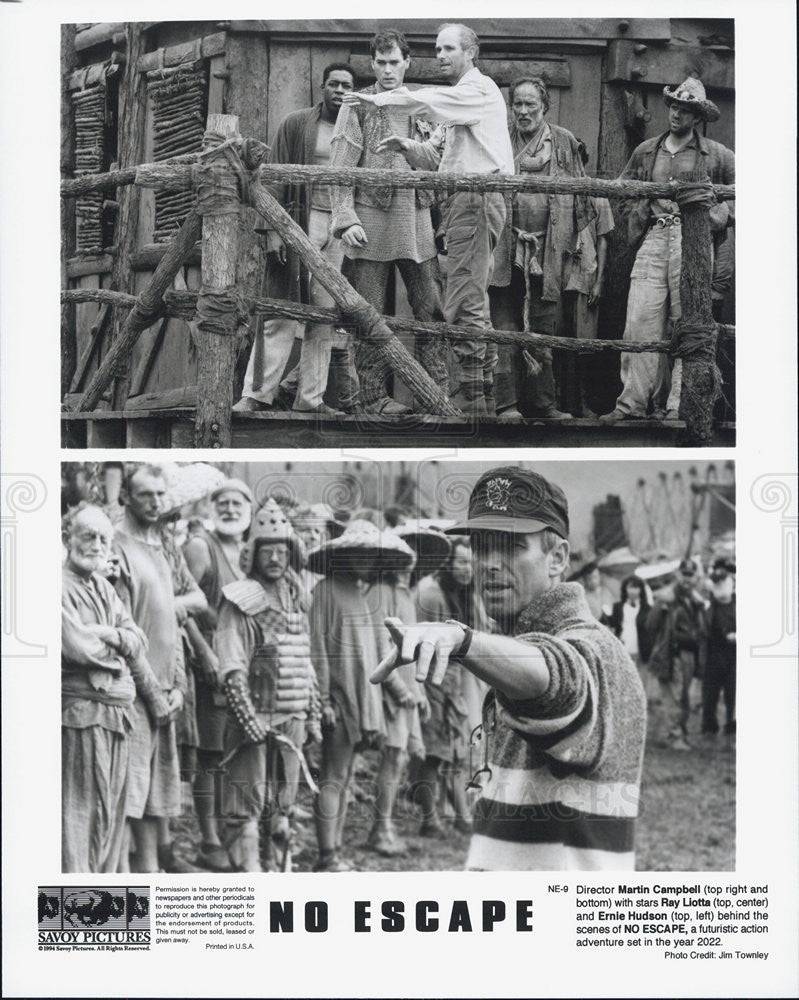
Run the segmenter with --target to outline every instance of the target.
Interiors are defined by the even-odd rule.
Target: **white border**
[[[59,143],[58,60],[59,20],[214,19],[220,4],[135,3],[35,1],[0,5],[0,298],[3,472],[38,475],[48,489],[42,507],[18,519],[19,633],[50,648],[48,660],[10,658],[3,661],[4,867],[4,995],[427,995],[655,995],[792,996],[797,992],[797,692],[795,660],[750,660],[743,651],[772,639],[776,610],[788,584],[780,542],[787,527],[751,502],[750,488],[763,474],[784,480],[796,471],[795,125],[796,63],[794,8],[790,1],[624,3],[624,15],[736,16],[738,214],[738,447],[680,452],[674,457],[727,460],[734,455],[737,465],[741,736],[739,740],[738,881],[771,884],[769,962],[667,964],[636,956],[595,953],[586,961],[569,946],[573,926],[564,897],[545,897],[546,876],[434,874],[354,875],[341,880],[309,876],[272,877],[276,894],[298,900],[327,897],[333,906],[358,898],[513,898],[530,894],[540,902],[535,935],[352,935],[344,922],[325,935],[269,939],[254,953],[207,957],[198,950],[161,950],[144,957],[126,954],[63,956],[36,953],[33,935],[33,886],[60,882],[56,837],[58,809],[57,733],[42,720],[57,718],[59,555],[53,536],[58,520],[58,462],[79,458],[58,448],[59,203],[57,170]],[[569,0],[556,7],[504,2],[490,11],[505,16],[616,16],[618,8]],[[667,449],[591,449],[578,452],[585,459],[668,460]],[[286,460],[288,453],[229,450],[206,455],[215,460],[255,461]],[[403,17],[456,14],[450,6],[412,1],[402,6]],[[536,451],[478,449],[467,454],[470,459],[536,458]],[[262,3],[227,2],[225,17],[258,18],[266,13]],[[420,458],[418,448],[366,453],[381,460]],[[347,3],[347,16],[388,15],[360,1]],[[547,461],[578,458],[574,449],[545,449],[537,454]],[[152,459],[197,460],[198,452],[149,452]],[[471,1],[460,4],[457,17],[480,16],[487,8]],[[332,11],[305,3],[290,15],[331,16]],[[336,449],[303,453],[301,458],[326,461],[343,456]],[[85,458],[110,457],[95,450]]]

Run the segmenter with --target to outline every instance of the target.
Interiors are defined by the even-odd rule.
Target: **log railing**
[[[693,177],[662,183],[622,180],[504,175],[446,174],[262,163],[264,145],[239,138],[237,116],[211,115],[203,151],[164,162],[61,181],[63,198],[135,184],[162,190],[213,189],[216,200],[203,197],[170,244],[146,288],[136,297],[106,290],[63,290],[62,301],[96,301],[130,309],[121,336],[116,339],[77,405],[80,411],[93,410],[141,333],[161,315],[177,315],[192,321],[193,334],[202,344],[195,435],[195,445],[219,447],[230,444],[230,412],[236,317],[242,306],[235,281],[235,226],[217,220],[236,219],[243,203],[253,205],[333,297],[338,310],[323,310],[279,300],[251,299],[244,304],[250,312],[351,325],[361,337],[369,337],[426,411],[452,416],[460,413],[395,336],[395,332],[431,332],[450,340],[481,339],[524,346],[544,346],[583,353],[602,351],[667,353],[671,346],[664,341],[642,343],[568,338],[462,327],[382,316],[317,252],[301,229],[269,192],[268,185],[308,182],[376,187],[427,189],[442,193],[461,191],[537,192],[592,195],[608,198],[675,198],[683,184],[692,184]],[[686,444],[709,444],[712,425],[713,392],[701,389],[708,378],[708,358],[717,335],[730,336],[734,331],[709,322],[695,279],[685,273],[687,260],[709,289],[710,227],[707,207],[691,205],[683,237],[682,291],[690,298],[684,328],[691,339],[690,350],[679,351],[683,357],[683,379],[691,402],[682,415],[687,425]],[[203,288],[199,294],[169,291],[173,276],[192,252],[202,220]],[[736,191],[733,185],[714,185],[718,200],[733,200]],[[221,192],[229,214],[218,214]],[[209,320],[208,303],[215,307]]]

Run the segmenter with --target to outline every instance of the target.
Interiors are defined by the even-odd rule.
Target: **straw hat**
[[[624,546],[615,549],[603,556],[598,563],[598,567],[603,573],[621,578],[633,573],[641,564],[641,560],[632,552],[628,546]]]
[[[194,503],[208,496],[226,477],[222,471],[207,463],[194,462],[185,464],[169,463],[158,463],[168,490],[164,499],[164,519],[174,514],[189,504]]]
[[[257,544],[262,541],[285,541],[289,547],[289,558],[291,567],[297,571],[301,570],[305,563],[305,552],[303,544],[292,528],[282,509],[274,500],[269,498],[253,518],[248,540],[243,547],[240,556],[240,567],[247,576],[251,575]]]
[[[350,523],[338,538],[331,539],[309,553],[307,567],[311,572],[327,574],[334,569],[356,569],[369,556],[377,556],[376,567],[379,572],[406,569],[412,565],[414,557],[413,550],[397,535],[387,531],[382,531],[369,521],[357,520]]]
[[[663,99],[667,106],[676,104],[697,115],[707,122],[713,122],[719,120],[720,112],[715,103],[707,99],[705,89],[701,81],[689,75],[683,83],[671,89],[666,85],[663,90]]]
[[[450,540],[440,531],[434,528],[422,526],[419,521],[411,520],[390,530],[408,544],[416,555],[416,570],[421,575],[426,575],[435,571],[445,562],[450,552],[451,546]]]
[[[658,578],[670,576],[677,572],[680,566],[681,559],[673,559],[675,560],[661,561],[656,563],[640,565],[635,571],[634,575],[643,580],[650,582]]]

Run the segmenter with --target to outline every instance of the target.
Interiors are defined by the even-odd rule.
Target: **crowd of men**
[[[474,485],[466,518],[443,531],[396,508],[335,513],[327,505],[268,499],[256,510],[251,489],[242,480],[223,480],[208,495],[205,521],[195,517],[182,544],[170,531],[163,469],[146,463],[127,470],[119,514],[83,500],[64,519],[62,707],[63,870],[70,872],[291,870],[292,839],[299,823],[315,824],[318,872],[348,871],[347,811],[356,756],[372,750],[377,760],[369,849],[389,858],[406,852],[394,822],[399,791],[410,787],[422,838],[471,834],[467,866],[476,869],[619,868],[634,865],[634,839],[648,700],[673,750],[689,746],[693,678],[703,676],[702,732],[716,733],[718,696],[725,695],[727,733],[734,732],[735,616],[732,563],[714,562],[708,588],[699,587],[693,562],[645,567],[627,581],[615,606],[594,599],[596,571],[589,566],[580,583],[569,579],[569,505],[561,489],[534,472],[513,466],[489,470]],[[190,786],[201,840],[191,858],[174,848],[175,819],[184,813]],[[298,807],[300,782],[312,789],[313,816]],[[624,794],[602,795],[609,782]],[[451,802],[452,827],[441,812]]]
[[[595,338],[608,258],[608,236],[616,224],[608,200],[586,196],[525,192],[508,199],[498,192],[459,191],[439,201],[432,191],[398,188],[330,186],[310,183],[276,187],[273,192],[306,232],[312,244],[382,315],[394,266],[400,271],[414,318],[465,326]],[[460,173],[583,177],[588,156],[584,142],[547,118],[550,104],[546,83],[540,77],[523,77],[510,83],[508,108],[497,84],[478,68],[479,40],[470,27],[445,23],[436,36],[436,54],[443,84],[410,90],[404,84],[412,53],[402,32],[390,28],[375,35],[370,46],[374,84],[356,91],[356,75],[349,63],[333,63],[323,70],[321,103],[291,113],[278,125],[269,162]],[[681,206],[699,202],[709,206],[715,254],[713,297],[719,308],[732,280],[732,204],[717,201],[711,184],[734,184],[734,153],[702,135],[704,123],[715,121],[720,113],[696,77],[662,93],[669,110],[669,130],[637,146],[621,177],[664,182],[697,170],[705,179],[682,188],[675,200],[630,199],[616,204],[616,214],[636,250],[623,337],[633,342],[670,339],[680,315]],[[237,412],[292,408],[305,412],[397,414],[410,409],[390,394],[389,366],[376,345],[329,324],[303,323],[281,317],[258,325]],[[454,368],[449,367],[445,341],[430,333],[417,333],[414,347],[419,361],[446,396],[458,393],[463,410],[472,417],[594,417],[598,389],[583,355],[577,365],[562,364],[547,347],[529,351],[483,339],[453,340]],[[679,419],[682,361],[659,353],[624,353],[621,364],[622,391],[605,422],[651,416],[665,421]],[[334,305],[329,295],[273,230],[268,230],[264,293],[321,306]],[[285,375],[295,336],[303,339],[297,367]],[[334,406],[324,402],[329,379]]]

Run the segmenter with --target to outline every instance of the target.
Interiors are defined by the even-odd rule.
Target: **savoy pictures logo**
[[[121,950],[148,948],[151,942],[150,886],[111,886],[99,887],[59,886],[61,887],[38,887],[38,938],[39,950],[84,950],[88,949]]]

